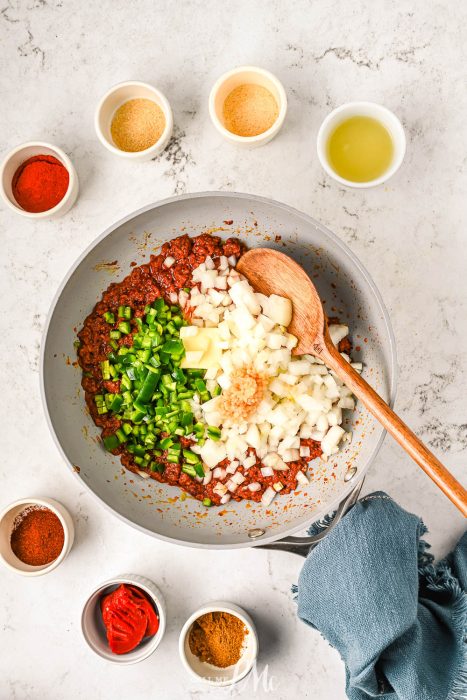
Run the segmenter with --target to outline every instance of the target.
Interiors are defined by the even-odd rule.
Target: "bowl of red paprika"
[[[121,665],[128,665],[137,663],[149,657],[159,645],[165,632],[166,616],[164,599],[159,589],[150,579],[136,574],[123,574],[107,581],[98,586],[86,601],[82,612],[81,625],[83,635],[90,648],[103,659]]]
[[[59,566],[71,549],[74,539],[74,525],[70,515],[63,505],[53,499],[43,497],[41,498],[26,498],[18,500],[4,508],[0,513],[0,560],[11,570],[24,576],[33,577],[42,575],[50,572]]]
[[[11,210],[30,219],[57,218],[68,212],[77,199],[79,188],[77,173],[70,159],[60,148],[46,142],[29,142],[15,148],[6,155],[0,170],[0,192],[4,201]]]

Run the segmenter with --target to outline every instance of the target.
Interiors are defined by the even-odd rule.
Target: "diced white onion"
[[[309,373],[311,368],[311,364],[306,360],[298,360],[291,362],[288,368],[288,372],[293,375],[305,375]]]
[[[329,331],[332,341],[335,346],[349,334],[349,330],[348,326],[341,324],[330,324],[329,327]]]
[[[247,431],[245,435],[245,439],[249,445],[256,449],[258,449],[261,443],[261,439],[258,428],[256,424],[250,424]],[[255,460],[253,460],[254,465]]]
[[[248,489],[252,492],[256,492],[260,490],[261,488],[261,484],[257,482],[253,482],[248,485]]]
[[[218,463],[224,460],[226,456],[226,452],[225,445],[221,441],[217,442],[207,439],[201,450],[201,456],[204,462],[211,468],[215,467]]]
[[[316,422],[316,427],[318,431],[326,432],[328,430],[329,424],[327,415],[321,414],[323,415],[320,415]]]
[[[247,280],[234,269],[236,258],[223,256],[214,260],[210,256],[191,273],[195,286],[185,296],[178,294],[178,303],[192,309],[192,325],[181,329],[181,337],[197,333],[199,327],[218,328],[218,364],[209,367],[205,377],[208,390],[213,394],[218,386],[225,392],[231,385],[231,375],[238,368],[251,365],[264,375],[268,383],[263,399],[248,418],[233,425],[226,420],[220,402],[215,399],[200,406],[198,393],[190,401],[196,420],[221,427],[220,441],[207,440],[203,446],[192,446],[201,457],[211,477],[222,481],[228,475],[228,484],[232,489],[238,486],[237,480],[246,478],[237,470],[240,463],[246,472],[260,460],[263,474],[269,476],[288,470],[291,462],[310,457],[310,447],[300,445],[300,439],[313,439],[321,442],[324,460],[338,451],[340,443],[349,439],[342,427],[342,409],[355,406],[352,393],[321,360],[310,355],[294,358],[292,352],[298,341],[286,329],[291,319],[293,310],[290,300],[276,295],[268,296],[255,292]],[[333,342],[339,343],[350,331],[345,324],[331,324],[330,331]],[[203,349],[196,346],[196,350],[187,352],[188,359],[195,361]],[[226,469],[216,466],[226,458],[230,461]],[[297,482],[308,483],[307,476],[297,476]],[[360,372],[362,363],[353,363]],[[256,454],[248,454],[251,447]]]
[[[338,402],[338,407],[340,408],[353,410],[355,407],[355,402],[353,398],[351,397],[342,397]]]
[[[167,256],[164,262],[164,266],[168,268],[170,268],[175,262],[175,258],[169,256]]]
[[[305,474],[301,471],[298,471],[296,476],[297,480],[300,484],[305,486],[309,484],[309,480]]]
[[[230,289],[229,294],[232,301],[237,307],[246,307],[251,314],[257,315],[262,311],[259,302],[257,301],[255,292],[247,280],[242,280],[235,283]]]
[[[282,456],[283,461],[287,463],[299,460],[300,458],[299,450],[297,449],[288,449],[283,451]]]
[[[290,324],[292,317],[292,300],[273,294],[269,297],[266,310],[264,310],[264,314],[277,324],[286,327]]]
[[[214,287],[219,290],[227,290],[227,279],[224,277],[220,276],[216,276],[215,281]]]
[[[245,470],[247,470],[256,464],[256,456],[252,455],[248,457],[243,461],[243,466]]]
[[[328,455],[332,454],[333,449],[337,446],[341,439],[345,431],[339,426],[332,426],[328,431],[324,437],[321,441],[321,446],[323,453]]]
[[[275,490],[271,487],[268,487],[264,492],[261,498],[261,502],[265,507],[269,506],[272,502],[276,494]]]
[[[187,292],[183,290],[181,290],[178,295],[178,302],[181,308],[185,308],[187,302],[189,297]]]
[[[222,496],[227,493],[227,486],[221,483],[219,483],[214,486],[213,490],[217,495]]]

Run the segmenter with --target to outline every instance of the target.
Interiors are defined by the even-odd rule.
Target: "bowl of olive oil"
[[[346,186],[361,188],[377,186],[388,180],[399,169],[405,154],[406,142],[404,130],[398,118],[388,109],[375,103],[367,102],[353,102],[341,106],[327,116],[320,128],[317,141],[318,156],[323,167],[330,176]]]

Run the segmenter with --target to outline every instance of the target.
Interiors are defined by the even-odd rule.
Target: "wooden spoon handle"
[[[388,405],[360,375],[342,357],[328,337],[324,347],[320,347],[319,356],[339,377],[351,390],[412,458],[436,484],[459,510],[467,517],[467,491],[426,446],[394,412]]]

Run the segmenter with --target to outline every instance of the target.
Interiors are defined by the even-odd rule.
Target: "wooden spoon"
[[[293,304],[293,316],[288,330],[298,338],[298,344],[292,353],[297,355],[310,354],[319,358],[343,381],[393,437],[467,518],[467,491],[361,376],[342,357],[330,338],[326,316],[317,291],[304,269],[288,256],[278,251],[267,248],[257,248],[246,252],[237,264],[238,271],[243,274],[257,291],[267,295],[275,294],[289,298]]]

